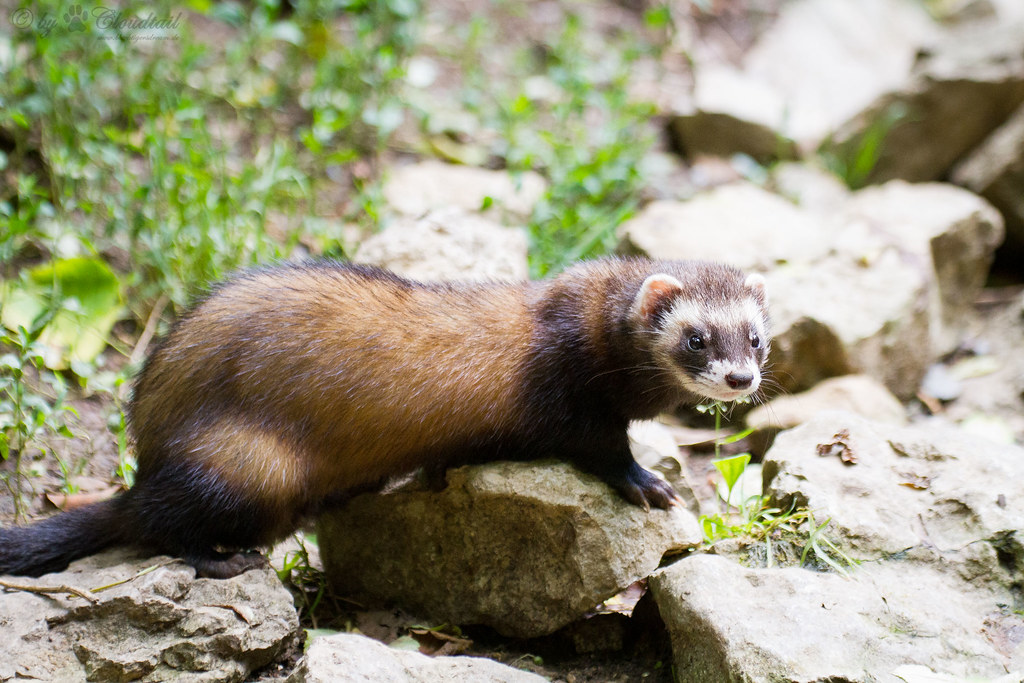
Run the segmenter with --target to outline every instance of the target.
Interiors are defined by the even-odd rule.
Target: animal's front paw
[[[630,502],[647,510],[652,506],[665,509],[680,503],[680,498],[671,485],[653,473],[641,467],[634,462],[620,479],[609,482]]]

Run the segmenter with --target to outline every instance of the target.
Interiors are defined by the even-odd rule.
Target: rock
[[[1016,113],[952,170],[952,181],[981,195],[1000,211],[1005,220],[1006,238],[1004,248],[1009,258],[1024,259],[1024,194],[1021,190],[1024,186],[1024,106],[1017,108]]]
[[[648,583],[670,634],[678,677],[682,680],[721,681],[890,681],[900,667],[920,666],[953,680],[991,680],[1013,671],[1018,681],[1024,668],[1024,618],[1016,609],[1024,566],[1023,509],[1016,503],[1024,494],[1024,450],[972,436],[961,430],[896,426],[867,420],[847,412],[820,413],[798,428],[780,434],[764,461],[764,483],[772,505],[787,510],[791,504],[809,507],[818,523],[828,519],[827,535],[845,553],[863,561],[845,577],[799,569],[749,569],[723,556],[700,555],[684,559],[653,574]],[[799,624],[799,638],[779,623]]]
[[[457,208],[435,210],[420,219],[400,219],[381,232],[362,241],[353,261],[384,267],[410,278],[427,281],[450,280],[521,280],[527,278],[527,238],[522,230],[503,227],[477,215],[469,214]]]
[[[820,216],[828,216],[833,214],[844,206],[849,198],[850,192],[844,183],[833,173],[806,163],[786,162],[774,165],[769,180],[769,189],[792,202],[801,208]]]
[[[930,14],[939,21],[950,24],[956,24],[997,17],[997,10],[991,0],[930,0],[925,3]]]
[[[488,200],[493,201],[495,210],[507,212],[521,221],[530,215],[534,205],[546,192],[546,181],[538,174],[528,171],[516,177],[505,171],[497,171],[427,160],[413,164],[392,168],[383,189],[384,199],[392,210],[413,217],[419,217],[432,210],[455,206],[469,212],[480,211]]]
[[[828,236],[811,216],[785,200],[752,184],[738,183],[716,188],[685,202],[664,200],[651,203],[619,228],[624,251],[645,254],[666,259],[704,259],[728,262],[745,269],[766,270],[780,263],[792,261],[803,263],[822,257],[829,249]]]
[[[649,151],[639,162],[641,175],[645,180],[640,192],[640,200],[642,204],[661,199],[679,200],[688,198],[694,194],[696,186],[691,176],[691,169],[677,153],[666,149]]]
[[[656,568],[664,554],[697,546],[702,538],[695,517],[682,509],[645,511],[628,503],[599,480],[564,463],[499,463],[448,470],[445,491],[405,490],[357,497],[335,512],[321,516],[318,537],[329,580],[339,593],[365,601],[386,601],[440,620],[461,624],[485,624],[508,636],[531,637],[553,633]]]
[[[93,605],[80,598],[57,594],[44,596],[25,592],[0,593],[0,628],[5,636],[0,648],[0,681],[25,678],[52,681],[153,681],[178,680],[227,682],[244,680],[249,673],[273,661],[295,642],[299,629],[292,598],[271,569],[252,570],[229,580],[195,579],[194,570],[177,560],[138,577],[138,573],[168,558],[134,559],[125,551],[111,551],[75,562],[65,571],[34,579],[17,579],[18,583],[87,588],[125,582],[95,594],[99,601]]]
[[[849,256],[832,256],[809,267],[794,267],[776,270],[766,276],[774,335],[769,361],[773,377],[788,391],[804,390],[829,377],[848,374],[866,373],[880,380],[901,399],[913,396],[930,360],[931,352],[929,293],[927,274],[916,268],[909,268],[897,249],[890,247],[866,261],[856,262]]]
[[[963,388],[960,380],[951,373],[946,365],[939,363],[930,365],[921,383],[921,393],[925,395],[944,402],[955,400],[962,394]]]
[[[913,396],[929,362],[960,344],[964,317],[972,312],[974,301],[984,283],[1003,230],[998,213],[982,199],[953,185],[934,183],[914,184],[896,181],[850,194],[837,187],[833,178],[811,170],[798,179],[795,165],[776,176],[778,184],[786,183],[805,200],[800,207],[753,185],[742,183],[720,187],[684,202],[655,201],[620,228],[621,250],[678,259],[698,258],[725,261],[749,270],[767,272],[774,338],[771,359],[775,378],[786,391],[804,391],[827,377],[861,372],[878,378],[901,399]]]
[[[931,326],[931,354],[939,355],[953,350],[959,342],[964,320],[973,310],[975,300],[985,283],[996,249],[1003,239],[1003,221],[992,206],[976,195],[949,184],[933,183],[911,184],[894,180],[881,186],[867,188],[853,194],[844,211],[845,231],[862,226],[868,231],[881,231],[888,237],[888,241],[904,252],[909,267],[923,269],[934,284],[929,286]]]
[[[286,683],[342,683],[372,681],[395,683],[432,683],[440,681],[475,683],[542,683],[546,678],[479,657],[453,656],[431,657],[415,652],[392,649],[377,641],[358,634],[340,633],[316,638],[294,672],[286,679]]]
[[[628,433],[631,451],[635,459],[642,467],[659,473],[675,488],[687,510],[696,515],[700,515],[700,504],[691,481],[676,439],[671,430],[665,425],[653,420],[631,422]]]
[[[686,152],[729,155],[740,151],[760,159],[790,156],[796,146],[806,152],[815,149],[830,133],[886,91],[896,88],[909,75],[917,48],[933,39],[938,29],[918,3],[871,0],[854,3],[837,3],[826,0],[800,0],[783,4],[777,18],[746,55],[741,69],[699,63],[695,65],[693,102],[690,106],[680,105],[671,124]]]
[[[628,433],[631,451],[635,459],[644,467],[651,468],[666,461],[676,461],[677,466],[680,459],[680,451],[675,439],[668,427],[654,420],[634,421],[629,426]]]
[[[776,158],[792,158],[796,152],[793,141],[783,134],[786,111],[786,104],[779,92],[763,81],[751,77],[739,70],[725,66],[707,66],[696,71],[692,108],[676,112],[669,124],[686,157],[692,159],[704,154],[726,157],[736,154],[745,154],[765,164]]]
[[[1024,497],[1024,450],[948,428],[897,428],[871,422],[848,413],[822,413],[796,429],[779,434],[763,465],[767,494],[785,510],[791,500],[810,508],[818,519],[831,519],[830,530],[861,559],[882,559],[895,555],[923,558],[966,578],[984,569],[988,573],[982,581],[1005,581],[1007,586],[1024,570],[1024,546],[1017,534],[1024,526],[1024,510],[1014,502]],[[836,454],[841,451],[853,457],[855,463],[846,462]]]
[[[921,54],[906,85],[879,96],[873,103],[837,130],[830,145],[832,152],[852,167],[854,158],[877,143],[877,153],[870,155],[870,167],[851,179],[855,184],[876,183],[898,178],[913,181],[928,181],[943,177],[956,161],[982,142],[1024,102],[1024,24],[994,25],[985,23],[980,27],[956,31]]]
[[[942,406],[942,414],[945,419],[963,425],[972,423],[981,426],[975,416],[982,415],[1001,420],[1013,433],[1018,443],[1024,444],[1024,353],[1024,316],[1021,293],[1004,298],[1005,303],[981,309],[973,325],[973,343],[965,344],[965,350],[969,355],[950,360],[947,371],[959,385],[961,392],[955,400]]]
[[[1000,21],[1007,23],[1019,22],[1024,21],[1024,6],[1016,0],[991,0],[994,6],[998,17]]]
[[[1019,646],[1022,620],[1007,607],[1014,602],[1008,590],[1004,594],[972,589],[963,582],[930,572],[924,567],[899,563],[861,566],[850,579],[801,569],[749,569],[721,556],[697,555],[655,573],[648,582],[672,639],[674,663],[679,680],[716,682],[831,681],[858,683],[895,680],[893,672],[911,663],[962,680],[978,678],[988,680],[1024,666],[1024,654]],[[784,624],[799,624],[799,635]],[[1008,599],[1001,609],[996,603]]]
[[[906,423],[906,411],[900,402],[878,381],[866,375],[847,375],[824,380],[809,390],[795,395],[781,395],[751,410],[746,417],[747,426],[758,430],[767,429],[788,429],[804,423],[820,412],[827,411],[848,411],[874,421],[900,425]]]

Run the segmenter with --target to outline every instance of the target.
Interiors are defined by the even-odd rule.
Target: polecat
[[[141,370],[128,414],[138,466],[135,486],[122,495],[26,526],[0,529],[0,574],[38,575],[63,569],[71,561],[113,545],[131,545],[182,557],[203,575],[226,578],[251,567],[255,556],[234,551],[266,546],[293,531],[303,518],[334,499],[379,487],[389,478],[421,468],[436,470],[462,463],[557,456],[597,475],[636,505],[667,508],[676,497],[672,487],[634,462],[626,435],[628,421],[652,417],[687,400],[706,398],[728,401],[757,391],[769,341],[763,278],[715,263],[607,259],[580,264],[548,281],[511,284],[426,284],[409,281],[385,270],[326,261],[252,269],[220,285],[178,321]]]

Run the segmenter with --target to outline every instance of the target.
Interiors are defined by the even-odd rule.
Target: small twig
[[[181,560],[177,558],[172,558],[162,562],[152,565],[141,570],[134,575],[124,579],[102,586],[91,589],[94,594],[132,581],[160,568],[166,566],[180,562]]]
[[[129,358],[129,364],[134,365],[141,361],[149,344],[156,333],[156,329],[163,312],[169,302],[169,298],[166,294],[162,294],[156,302],[147,320],[143,330]]]
[[[143,569],[132,576],[109,584],[88,590],[81,589],[66,585],[53,586],[21,584],[0,580],[0,588],[38,594],[51,594],[68,593],[82,598],[94,604],[101,601],[94,594],[132,581],[162,567],[180,562],[179,558],[172,558]]]
[[[63,593],[75,595],[95,604],[101,601],[89,592],[81,589],[66,585],[53,586],[39,585],[17,584],[2,580],[0,580],[0,587],[10,590],[26,592],[38,594],[48,594]]]

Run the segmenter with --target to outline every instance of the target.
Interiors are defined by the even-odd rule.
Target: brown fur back
[[[141,470],[148,459],[166,457],[166,443],[177,442],[216,473],[255,494],[288,505],[301,498],[318,499],[340,488],[355,488],[419,466],[431,453],[454,449],[475,436],[505,432],[517,418],[517,370],[524,361],[531,333],[524,285],[412,285],[381,270],[314,265],[257,271],[225,284],[182,321],[152,358],[137,387],[132,415]]]

